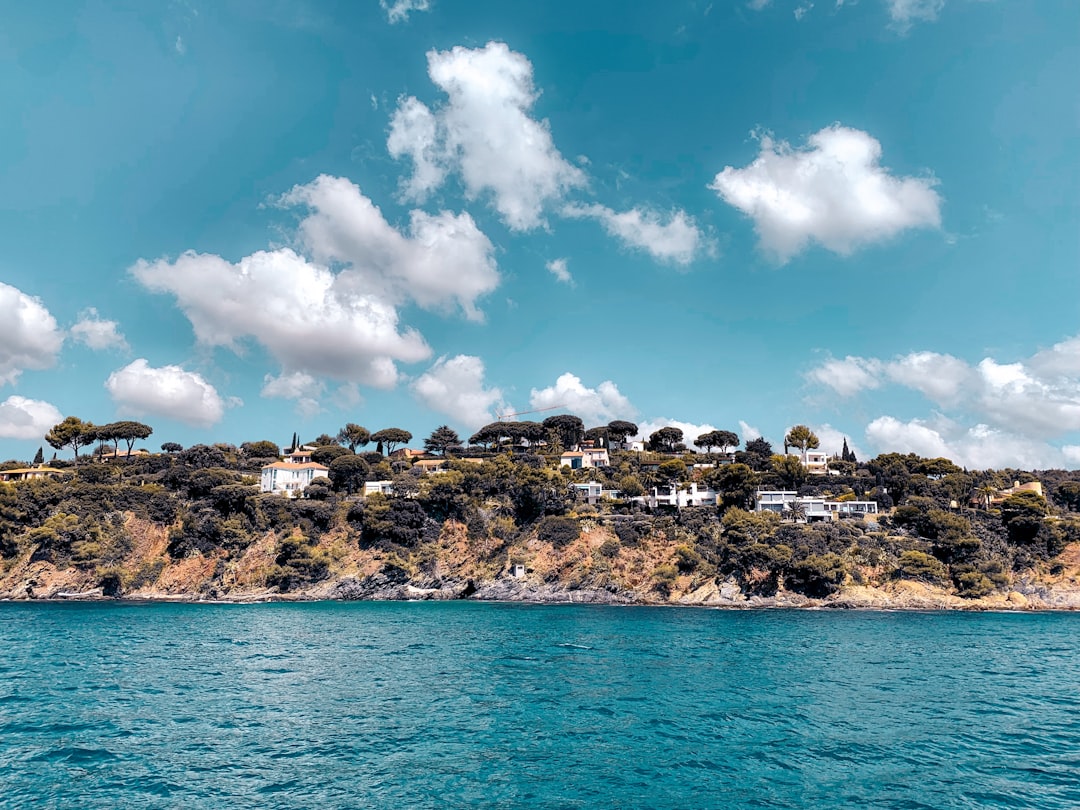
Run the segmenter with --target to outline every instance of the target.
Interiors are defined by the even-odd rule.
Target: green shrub
[[[903,578],[925,581],[931,583],[939,583],[943,581],[945,576],[945,568],[940,561],[928,554],[913,549],[902,553],[899,558],[898,574]]]
[[[835,592],[843,582],[846,572],[842,559],[835,553],[812,555],[793,563],[788,567],[785,584],[788,589],[811,597],[820,598]]]
[[[579,537],[581,533],[580,526],[577,520],[568,517],[554,516],[542,518],[537,527],[537,536],[541,541],[549,543],[556,548],[561,548],[567,546]]]

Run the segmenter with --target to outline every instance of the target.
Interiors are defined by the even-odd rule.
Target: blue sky
[[[792,423],[811,424],[831,451],[846,437],[863,457],[890,450],[949,455],[968,466],[1080,467],[1080,85],[1080,6],[1071,0],[887,0],[520,4],[448,0],[297,2],[132,0],[9,7],[0,30],[0,95],[6,108],[0,132],[0,457],[29,458],[50,425],[69,414],[99,423],[135,417],[155,427],[149,445],[310,437],[354,420],[372,429],[400,425],[421,438],[444,422],[466,435],[499,414],[559,406],[595,424],[626,417],[646,427],[680,424],[690,439],[711,426],[779,441]]]

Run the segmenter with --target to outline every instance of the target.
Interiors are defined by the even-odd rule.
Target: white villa
[[[379,494],[388,496],[393,494],[393,482],[390,480],[379,480],[377,481],[368,481],[364,483],[363,494],[365,497],[373,494]]]
[[[311,461],[311,448],[305,446],[283,455],[285,460],[264,466],[261,471],[261,492],[281,494],[291,498],[300,495],[315,478],[328,477],[329,467]]]
[[[642,503],[652,508],[663,506],[678,508],[697,506],[716,506],[718,501],[718,493],[709,487],[700,486],[696,482],[682,485],[672,485],[668,487],[656,487],[648,494],[631,498],[634,502]]]
[[[584,448],[580,450],[564,452],[560,458],[560,466],[568,466],[572,469],[587,469],[606,466],[610,464],[607,448],[599,448]]]
[[[823,451],[815,450],[808,450],[801,454],[794,453],[788,454],[795,458],[798,458],[810,475],[825,475],[829,473],[828,464],[828,453]]]
[[[844,515],[865,516],[878,514],[878,504],[874,501],[858,501],[854,500],[842,501],[830,500],[819,497],[799,497],[796,491],[757,491],[755,501],[755,512],[770,511],[782,515],[789,512],[793,503],[797,503],[803,506],[806,521],[831,520]]]
[[[621,493],[617,489],[604,489],[600,482],[591,481],[583,483],[574,483],[570,485],[571,490],[580,498],[589,504],[595,505],[605,498],[617,499]]]

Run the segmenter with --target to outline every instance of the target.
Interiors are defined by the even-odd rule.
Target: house
[[[607,448],[584,448],[580,450],[564,452],[560,458],[560,466],[568,466],[572,469],[588,469],[610,465],[610,461]]]
[[[448,460],[444,458],[436,459],[419,459],[413,462],[413,467],[421,470],[425,473],[438,473],[445,472],[448,468]]]
[[[273,463],[262,467],[260,487],[262,493],[274,493],[294,497],[301,494],[315,478],[328,477],[329,467],[311,461],[311,452],[314,448],[304,446],[285,454],[283,461]]]
[[[312,462],[311,454],[317,447],[307,445],[303,445],[285,453],[284,452],[283,457],[284,462],[289,463],[303,464]]]
[[[681,485],[675,484],[665,487],[656,487],[648,494],[631,498],[635,502],[642,503],[654,509],[663,506],[677,508],[700,506],[715,506],[718,502],[718,493],[711,488],[694,483]]]
[[[510,565],[509,574],[512,578],[523,578],[526,574],[526,569],[524,564],[520,563],[515,563]]]
[[[0,471],[0,481],[6,482],[44,478],[62,474],[61,470],[44,467],[32,467],[30,468],[17,468]]]
[[[120,460],[125,460],[131,458],[145,458],[151,455],[145,448],[139,448],[131,451],[126,450],[112,451],[107,451],[95,456],[101,461],[106,462]]]
[[[1013,486],[1000,490],[994,495],[990,496],[989,501],[989,506],[999,506],[1011,495],[1023,492],[1033,492],[1042,497],[1044,496],[1043,485],[1038,481],[1031,481],[1021,485],[1018,481],[1014,481]]]
[[[801,497],[794,491],[757,491],[755,499],[755,512],[771,511],[782,516],[791,512],[792,504],[799,504],[807,521],[831,520],[846,515],[862,516],[878,514],[878,505],[875,501],[831,500],[820,497]]]
[[[427,455],[426,451],[406,447],[404,448],[400,448],[389,454],[389,458],[397,460],[412,460]]]
[[[388,496],[393,494],[393,482],[390,480],[380,480],[378,481],[368,481],[364,483],[363,495],[366,497],[373,494],[378,494]]]
[[[583,483],[574,483],[570,485],[570,489],[579,498],[591,505],[595,505],[605,498],[615,499],[619,497],[621,493],[619,490],[611,489],[604,489],[600,482],[591,481]]]

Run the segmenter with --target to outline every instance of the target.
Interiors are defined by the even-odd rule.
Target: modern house
[[[878,514],[878,504],[874,501],[832,500],[821,497],[801,497],[794,491],[757,491],[755,499],[755,512],[771,511],[782,516],[791,512],[793,503],[800,506],[807,521],[830,520],[846,515],[861,516]]]
[[[605,498],[616,499],[621,495],[620,490],[610,489],[604,489],[600,482],[591,481],[583,483],[574,483],[570,485],[571,491],[575,493],[577,497],[589,504],[595,505]]]
[[[304,446],[284,455],[284,460],[264,466],[261,471],[260,490],[264,493],[274,493],[292,497],[300,495],[315,478],[328,477],[329,467],[311,461],[311,452],[314,448]]]
[[[564,452],[560,458],[560,466],[568,466],[572,469],[589,469],[599,467],[608,466],[610,462],[607,448],[585,448],[575,451]]]
[[[675,484],[665,487],[656,487],[648,494],[635,497],[630,500],[655,508],[663,506],[677,508],[700,506],[716,506],[718,501],[718,493],[711,488],[694,483],[680,485]]]
[[[1019,481],[1014,481],[1013,486],[1000,490],[994,495],[989,498],[989,506],[999,506],[1011,495],[1023,492],[1033,492],[1040,496],[1044,496],[1043,485],[1038,481],[1028,482],[1020,485]]]
[[[61,470],[44,467],[32,467],[30,468],[17,468],[0,471],[0,481],[8,482],[15,481],[37,479],[59,475],[63,472]]]
[[[393,482],[390,480],[380,480],[378,481],[368,481],[364,483],[363,495],[366,497],[373,494],[379,494],[388,496],[393,494]]]

